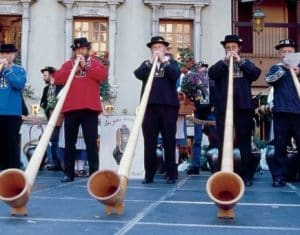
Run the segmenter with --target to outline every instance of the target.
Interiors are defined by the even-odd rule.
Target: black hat
[[[158,43],[165,45],[167,47],[169,46],[169,42],[165,41],[165,39],[161,36],[153,36],[151,39],[151,41],[147,43],[147,47],[151,48],[153,44]]]
[[[224,41],[219,42],[224,46],[225,46],[225,44],[230,42],[233,43],[238,43],[236,44],[240,45],[244,42],[243,41],[239,36],[235,35],[226,35]]]
[[[41,73],[45,73],[43,72],[47,71],[51,74],[55,72],[56,70],[54,67],[50,66],[46,66],[45,68],[41,69]]]
[[[0,52],[9,52],[7,53],[11,52],[15,52],[18,51],[15,47],[15,45],[13,44],[1,44],[0,48]]]
[[[73,44],[72,46],[71,44],[71,47],[73,50],[84,47],[90,48],[91,43],[89,42],[88,42],[87,38],[83,37],[79,38],[75,38]]]
[[[285,40],[280,40],[278,45],[275,46],[275,49],[278,50],[283,47],[289,46],[290,47],[294,47],[296,49],[297,46],[294,40],[290,39],[283,39]]]

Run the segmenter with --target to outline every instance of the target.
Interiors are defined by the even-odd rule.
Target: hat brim
[[[151,49],[152,45],[157,44],[162,44],[166,46],[167,48],[169,45],[169,43],[165,41],[152,41],[154,42],[150,42],[146,44],[149,49],[150,47]]]
[[[0,53],[6,52],[7,53],[11,53],[19,51],[17,50],[19,49],[7,50],[1,50],[0,48]]]
[[[234,40],[231,40],[227,41],[220,41],[220,44],[224,45],[222,46],[224,47],[226,43],[237,43],[239,46],[242,45],[243,42]]]
[[[278,50],[284,47],[292,47],[296,49],[297,47],[297,45],[291,45],[283,44],[279,44],[275,46],[275,49]]]
[[[53,69],[49,69],[45,68],[40,70],[42,74],[43,73],[46,71],[50,72],[48,73],[53,73],[57,70]]]
[[[80,47],[74,46],[76,45],[72,45],[69,47],[73,50],[80,48],[86,47],[89,48],[91,47],[91,42],[86,43],[88,44],[81,45]]]

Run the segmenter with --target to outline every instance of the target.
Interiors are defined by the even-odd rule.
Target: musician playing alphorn
[[[144,157],[145,177],[142,183],[147,184],[152,183],[154,178],[157,166],[156,159],[156,150],[159,133],[161,133],[165,154],[165,160],[167,183],[173,185],[176,181],[177,170],[175,162],[176,134],[176,124],[178,117],[179,102],[178,99],[176,86],[177,80],[180,75],[180,71],[177,62],[173,59],[166,55],[169,43],[160,36],[154,36],[148,44],[147,42],[147,47],[151,49],[152,57],[148,60],[144,61],[134,72],[136,77],[143,82],[142,93],[144,89],[155,57],[158,56],[158,64],[156,69],[147,107],[142,126],[144,141]]]
[[[299,80],[300,71],[300,64],[297,66],[286,64],[284,60],[287,54],[294,53],[297,47],[296,43],[291,39],[285,39],[280,41],[274,48],[279,51],[279,57],[281,62],[271,67],[265,76],[266,82],[274,88],[274,94],[273,103],[274,105],[273,110],[274,132],[274,143],[275,149],[274,158],[271,165],[269,165],[273,180],[273,187],[281,187],[285,186],[285,178],[287,175],[288,168],[287,164],[288,162],[286,149],[291,137],[294,137],[298,149],[300,145],[300,100],[293,81],[290,69],[293,69]]]
[[[257,67],[249,60],[240,57],[239,53],[243,41],[238,35],[226,35],[224,41],[219,42],[223,45],[225,52],[225,58],[218,61],[217,63],[210,67],[208,72],[210,79],[215,80],[215,106],[217,129],[219,140],[219,162],[221,162],[224,127],[226,106],[226,102],[228,83],[229,66],[228,66],[230,57],[233,57],[233,95],[233,102],[234,106],[233,110],[234,116],[235,145],[239,148],[241,155],[241,167],[237,173],[242,177],[246,186],[252,186],[253,170],[250,166],[251,160],[251,145],[252,119],[254,112],[254,106],[252,102],[251,87],[251,83],[260,77],[261,70]]]
[[[75,38],[72,46],[71,47],[73,51],[73,57],[62,65],[60,69],[56,71],[53,75],[56,84],[64,84],[66,81],[73,67],[75,58],[79,56],[80,60],[79,66],[66,98],[62,111],[64,113],[65,133],[65,175],[61,181],[62,183],[74,181],[74,175],[75,153],[76,151],[75,146],[80,124],[82,128],[84,139],[86,144],[89,168],[89,175],[98,170],[99,164],[97,147],[98,125],[98,115],[102,112],[99,87],[100,82],[107,79],[107,69],[99,60],[89,56],[89,51],[91,47],[91,43],[85,38]]]
[[[15,60],[17,50],[14,44],[2,44],[0,47],[0,64],[1,68],[0,73],[0,147],[1,151],[0,158],[0,171],[9,168],[20,168],[20,154],[18,146],[19,146],[19,135],[22,119],[21,117],[22,113],[22,89],[24,88],[26,80],[26,72],[21,66],[14,64],[14,58]]]

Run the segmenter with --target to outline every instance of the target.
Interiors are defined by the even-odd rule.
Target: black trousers
[[[76,150],[75,145],[77,140],[79,128],[80,124],[81,125],[86,146],[88,162],[89,166],[89,174],[91,174],[98,170],[99,166],[99,163],[97,147],[98,123],[98,113],[90,110],[75,110],[77,111],[66,112],[64,121],[65,127],[65,160],[64,158],[65,166],[65,175],[66,175],[72,178],[74,177],[75,156]]]
[[[251,140],[253,125],[253,112],[249,110],[240,110],[234,113],[235,143],[235,147],[239,148],[241,156],[241,161],[240,168],[236,171],[242,178],[247,179],[252,179],[253,177],[252,161],[253,161],[251,153]],[[217,114],[217,127],[220,153],[219,156],[220,161],[219,163],[220,165],[221,161],[223,150],[222,151],[223,145],[224,134],[225,114],[223,113],[221,114]]]
[[[164,105],[147,105],[146,111],[143,122],[142,127],[144,139],[144,156],[145,178],[148,179],[153,179],[157,168],[157,163],[156,152],[157,144],[159,133],[161,133],[164,149],[165,158],[166,176],[173,179],[176,177],[177,172],[175,160],[176,136],[176,124],[178,117],[178,109],[176,106]]]
[[[0,152],[1,150],[0,159],[0,170],[2,170],[10,168],[20,168],[20,148],[19,133],[22,121],[21,116],[13,116],[1,115],[0,118]]]
[[[278,178],[285,178],[288,174],[288,165],[287,150],[287,146],[293,136],[296,143],[298,150],[300,145],[300,114],[284,113],[273,113],[274,121],[274,143],[275,149],[273,165],[270,168],[273,179]]]

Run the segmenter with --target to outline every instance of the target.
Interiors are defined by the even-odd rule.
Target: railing
[[[263,31],[259,33],[253,32],[252,23],[250,22],[240,22],[234,21],[233,26],[234,32],[240,36],[244,40],[243,45],[241,51],[243,56],[250,57],[260,57],[269,58],[278,57],[278,53],[275,49],[274,46],[278,44],[279,40],[286,39],[284,38],[289,38],[293,39],[297,42],[298,37],[300,37],[300,24],[276,23],[265,23]]]

